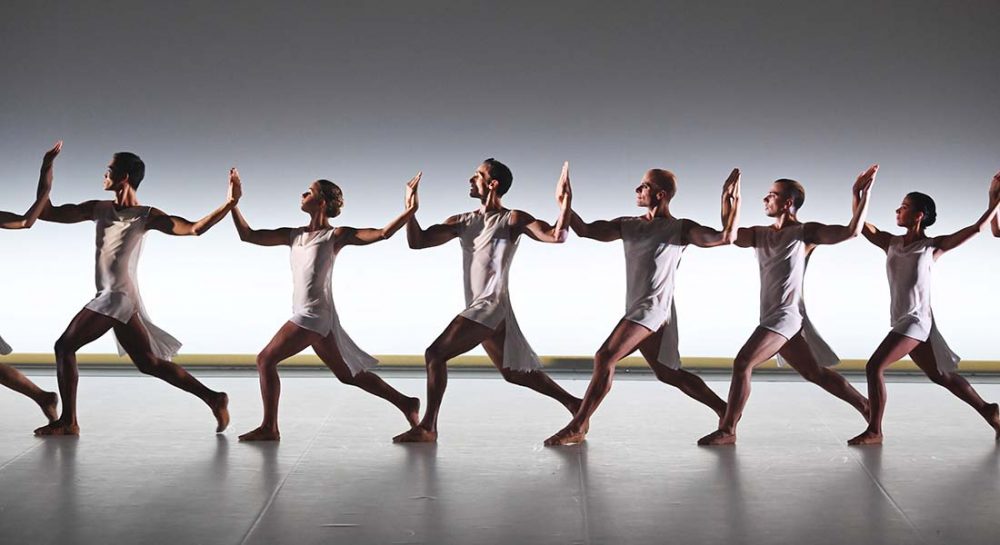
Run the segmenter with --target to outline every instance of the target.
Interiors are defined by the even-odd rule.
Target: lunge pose
[[[1000,204],[1000,171],[992,179],[987,210],[975,223],[952,234],[930,238],[926,236],[925,229],[936,222],[936,205],[930,197],[922,193],[912,192],[906,195],[896,213],[896,224],[906,229],[905,235],[895,236],[866,222],[863,232],[864,237],[887,253],[886,269],[890,288],[892,329],[872,355],[866,366],[871,414],[868,427],[864,432],[848,441],[852,445],[880,444],[883,438],[882,423],[886,402],[885,369],[908,354],[916,365],[934,382],[942,386],[974,408],[996,432],[1000,440],[1000,407],[995,403],[986,403],[966,380],[957,373],[959,358],[948,346],[936,326],[930,302],[932,265],[940,256],[964,243],[985,229],[996,218]]]
[[[141,372],[155,376],[198,397],[210,407],[217,421],[217,432],[224,431],[229,421],[227,394],[207,388],[184,369],[170,360],[182,345],[150,321],[139,294],[136,275],[137,264],[144,236],[148,229],[179,236],[202,234],[226,215],[239,199],[238,186],[230,185],[228,197],[224,204],[197,222],[166,214],[156,208],[140,205],[136,192],[146,173],[143,161],[134,153],[120,152],[114,155],[104,174],[103,188],[114,193],[114,200],[95,200],[53,207],[47,199],[40,219],[61,223],[75,223],[91,220],[96,223],[96,278],[97,294],[74,318],[55,344],[58,384],[63,404],[61,416],[55,421],[34,431],[38,435],[79,435],[76,401],[78,374],[76,351],[113,329],[120,355],[127,354]]]
[[[554,227],[522,211],[503,208],[501,198],[511,186],[513,177],[509,168],[492,157],[479,164],[470,180],[470,197],[480,200],[480,207],[474,211],[452,216],[443,223],[422,230],[414,216],[407,222],[407,236],[410,247],[416,249],[438,246],[454,238],[460,238],[463,255],[466,307],[447,327],[426,351],[427,387],[427,404],[423,418],[416,426],[394,438],[394,442],[434,442],[437,437],[437,418],[447,382],[447,361],[482,344],[492,362],[507,381],[533,389],[558,401],[575,415],[581,401],[562,389],[543,372],[538,358],[522,334],[512,311],[508,291],[509,269],[521,234],[541,242],[560,243],[567,238],[571,213],[571,191],[567,163],[563,167],[556,191],[560,214]]]
[[[545,441],[548,446],[577,443],[585,440],[590,418],[610,389],[617,361],[639,349],[658,379],[677,388],[722,416],[727,406],[698,376],[682,369],[678,347],[678,328],[673,299],[676,272],[683,252],[689,243],[703,248],[730,244],[735,238],[739,212],[739,170],[735,168],[723,185],[721,211],[723,230],[720,232],[687,219],[673,217],[668,207],[677,190],[675,174],[665,170],[653,169],[646,172],[636,191],[636,205],[646,209],[644,216],[622,217],[609,221],[585,222],[574,212],[570,226],[578,236],[606,242],[622,239],[625,251],[627,283],[627,305],[625,314],[595,355],[593,375],[580,408],[567,426]]]
[[[48,199],[52,184],[53,162],[61,150],[62,142],[60,141],[44,154],[40,173],[35,201],[23,215],[8,212],[0,211],[0,228],[7,229],[29,229],[39,217]],[[6,364],[0,363],[0,384],[1,384],[32,399],[41,409],[50,422],[56,419],[57,415],[58,396],[54,393],[42,390],[17,369]],[[0,355],[6,355],[11,353],[12,349],[0,336]]]
[[[864,225],[871,189],[878,167],[873,165],[859,175],[852,189],[852,217],[848,226],[826,225],[814,222],[800,223],[796,215],[805,201],[805,190],[799,182],[787,179],[776,180],[763,200],[765,214],[774,219],[773,225],[739,229],[735,243],[739,247],[755,247],[760,269],[760,324],[743,346],[734,361],[733,375],[726,410],[717,430],[699,440],[698,445],[723,445],[736,443],[736,428],[750,393],[750,380],[753,369],[777,354],[779,363],[786,363],[805,378],[850,404],[867,418],[869,409],[867,400],[840,375],[828,368],[839,363],[839,359],[818,334],[806,315],[802,292],[804,276],[809,255],[817,245],[838,243],[857,236]]]
[[[401,394],[368,369],[377,363],[376,359],[360,349],[342,328],[333,302],[331,274],[335,259],[342,248],[351,245],[366,245],[387,239],[406,224],[417,209],[416,192],[420,177],[419,173],[407,183],[405,211],[382,228],[331,227],[328,220],[339,215],[344,204],[342,190],[329,180],[315,180],[302,195],[301,209],[311,217],[306,227],[252,230],[237,206],[233,208],[232,216],[241,240],[263,246],[289,245],[291,249],[291,265],[293,277],[293,315],[278,331],[257,358],[257,362],[264,412],[262,424],[257,428],[240,436],[239,440],[250,441],[280,440],[277,420],[280,390],[280,381],[277,371],[277,364],[310,346],[341,382],[356,386],[391,403],[402,412],[412,427],[419,417],[419,400]],[[239,174],[234,168],[230,175],[231,182],[240,188]]]

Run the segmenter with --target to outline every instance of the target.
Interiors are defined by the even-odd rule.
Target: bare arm
[[[864,226],[870,199],[870,190],[878,170],[877,164],[870,167],[859,175],[852,189],[852,217],[850,222],[847,226],[835,225],[828,225],[812,222],[805,224],[804,229],[804,240],[810,244],[836,244],[857,236],[861,233]]]
[[[1000,199],[1000,171],[993,177],[989,194],[991,200]],[[991,225],[992,232],[995,237],[1000,237],[1000,213],[994,215]]]
[[[721,206],[721,217],[723,228],[721,232],[712,228],[704,226],[690,220],[686,220],[682,228],[682,237],[685,243],[689,243],[699,247],[713,247],[731,244],[736,242],[739,217],[740,199],[740,169],[733,169],[723,186]]]
[[[753,228],[738,228],[736,238],[734,241],[734,245],[741,248],[750,248],[755,246],[755,233]]]
[[[991,186],[989,204],[987,209],[979,219],[971,225],[949,235],[935,237],[933,243],[936,249],[934,258],[963,244],[984,230],[995,221],[1000,207],[1000,173],[994,176]]]
[[[618,240],[622,238],[621,227],[621,218],[617,218],[613,220],[599,220],[589,223],[586,222],[574,211],[571,216],[570,227],[577,236],[584,238],[588,238],[604,242],[608,242]]]
[[[890,233],[880,230],[871,223],[866,222],[863,227],[862,234],[868,241],[887,252],[891,241],[892,235]]]
[[[237,205],[242,193],[239,177],[235,169],[231,169],[227,199],[225,203],[198,221],[194,222],[178,216],[169,215],[154,207],[150,213],[151,217],[146,229],[156,230],[172,236],[201,236],[217,223]]]
[[[40,172],[35,201],[23,215],[0,211],[0,228],[7,229],[28,229],[38,220],[45,208],[50,206],[49,199],[53,177],[53,164],[62,147],[62,141],[58,141],[54,146],[44,154]]]
[[[232,209],[231,214],[241,241],[263,246],[272,246],[289,245],[292,229],[288,228],[270,229],[255,230],[251,228],[237,206]]]
[[[511,221],[522,232],[531,238],[540,242],[553,243],[562,243],[567,239],[573,213],[571,208],[572,192],[568,171],[570,165],[565,161],[556,189],[556,200],[560,207],[560,213],[554,226],[535,218],[525,212],[516,210],[512,212]]]
[[[418,207],[417,189],[422,173],[418,172],[407,184],[404,211],[381,229],[366,228],[358,229],[347,227],[338,228],[335,238],[340,246],[352,245],[366,245],[389,238],[405,225],[415,213]]]

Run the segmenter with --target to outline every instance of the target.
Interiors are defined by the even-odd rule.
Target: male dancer
[[[139,203],[135,193],[144,177],[145,165],[136,154],[125,152],[115,153],[104,175],[103,188],[114,193],[114,199],[53,206],[47,201],[40,219],[61,223],[76,223],[92,219],[97,225],[96,270],[97,296],[76,315],[55,345],[58,383],[63,406],[59,419],[34,431],[38,435],[79,435],[76,402],[78,375],[76,351],[112,329],[119,345],[119,353],[127,353],[140,371],[157,377],[198,397],[210,407],[217,421],[217,432],[224,431],[229,421],[227,394],[209,389],[170,359],[181,348],[178,341],[151,323],[142,304],[136,281],[136,267],[143,237],[149,229],[176,236],[201,235],[228,214],[240,198],[239,187],[231,182],[226,203],[195,223]]]
[[[592,379],[580,408],[567,426],[545,441],[546,446],[564,445],[583,442],[590,418],[610,389],[617,361],[639,349],[658,379],[677,388],[712,409],[721,417],[727,405],[696,375],[681,369],[678,345],[678,331],[673,299],[676,271],[686,246],[713,247],[733,243],[738,222],[740,170],[734,169],[723,185],[721,209],[723,231],[719,232],[687,219],[677,219],[670,214],[669,205],[676,192],[676,179],[672,171],[653,169],[646,172],[639,186],[635,188],[637,206],[645,208],[647,212],[641,216],[586,223],[574,212],[570,226],[578,236],[606,242],[622,239],[625,251],[627,275],[627,311],[595,355]]]
[[[739,247],[755,247],[760,269],[760,324],[741,349],[734,362],[733,376],[726,411],[719,424],[719,429],[699,440],[698,445],[727,445],[736,443],[736,427],[750,394],[750,377],[753,369],[777,354],[779,363],[785,362],[805,378],[850,404],[867,418],[869,413],[869,402],[840,375],[827,368],[839,363],[839,359],[820,337],[807,317],[802,296],[803,281],[808,257],[817,245],[839,243],[859,235],[865,224],[870,192],[879,166],[873,165],[859,175],[852,189],[852,218],[848,226],[826,225],[814,222],[800,223],[796,214],[805,201],[805,190],[799,182],[782,178],[774,182],[763,200],[766,215],[774,219],[773,225],[739,229],[735,243]]]
[[[44,154],[40,173],[35,201],[24,215],[0,211],[0,228],[7,229],[29,229],[39,217],[48,199],[52,184],[52,172],[54,160],[61,150],[62,142],[58,141],[53,147]],[[0,384],[31,398],[41,409],[51,423],[57,416],[58,397],[55,393],[42,390],[18,370],[11,366],[0,363]],[[13,349],[0,337],[0,355],[9,355]]]
[[[393,442],[434,442],[437,438],[437,418],[447,382],[447,361],[482,344],[492,362],[507,381],[533,389],[560,402],[572,413],[577,413],[581,400],[564,391],[541,370],[540,362],[521,332],[512,311],[508,293],[508,272],[521,234],[541,242],[560,243],[567,239],[571,213],[571,189],[566,162],[555,191],[561,212],[554,227],[522,211],[505,209],[500,199],[510,188],[513,177],[509,168],[491,157],[479,165],[470,179],[470,196],[482,203],[477,210],[452,216],[443,223],[422,230],[414,216],[407,222],[407,237],[410,248],[418,249],[436,246],[459,237],[463,251],[464,277],[467,308],[459,314],[425,352],[428,381],[427,406],[422,420],[408,431],[394,437]]]

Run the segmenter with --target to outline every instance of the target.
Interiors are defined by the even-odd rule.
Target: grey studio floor
[[[800,380],[762,376],[756,382],[736,448],[698,448],[694,440],[714,428],[715,417],[706,409],[645,374],[618,381],[596,417],[586,444],[553,450],[540,442],[569,418],[557,403],[483,373],[454,373],[444,402],[439,445],[394,446],[389,439],[407,426],[390,405],[318,372],[284,372],[280,444],[240,444],[235,437],[259,423],[260,405],[256,376],[245,372],[197,372],[209,386],[229,391],[233,420],[227,433],[214,436],[211,414],[199,401],[154,379],[121,371],[83,373],[80,391],[81,439],[37,439],[30,434],[42,417],[30,400],[6,390],[0,391],[0,542],[7,544],[199,543],[203,544],[350,543],[498,544],[503,543],[831,543],[989,543],[1000,533],[1000,446],[979,416],[937,386],[916,379],[891,382],[884,447],[848,448],[844,440],[863,429],[863,421],[849,407]],[[424,395],[422,375],[384,372],[385,378],[405,393]],[[583,393],[585,375],[555,375],[571,392]],[[1000,383],[976,382],[986,399],[1000,399]],[[709,385],[724,394],[729,375],[708,375]],[[32,375],[45,388],[56,386],[51,372]]]

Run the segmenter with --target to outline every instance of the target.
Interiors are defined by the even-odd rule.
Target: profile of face
[[[643,177],[641,182],[635,189],[637,206],[647,208],[657,206],[666,196],[666,192],[662,190],[655,180],[653,171],[647,171]]]
[[[470,197],[474,198],[483,199],[487,196],[491,187],[495,187],[500,183],[495,180],[492,180],[486,163],[481,163],[477,168],[469,179],[470,189]]]
[[[128,176],[115,164],[115,160],[113,158],[105,170],[103,182],[103,189],[107,191],[116,191],[121,188],[123,184],[127,183]]]
[[[327,202],[322,196],[320,189],[320,185],[318,181],[314,181],[301,196],[300,209],[305,212],[311,214],[320,211],[325,212]]]
[[[780,184],[774,183],[763,199],[764,209],[765,215],[769,217],[776,217],[785,212],[791,209],[794,203],[793,199],[782,194],[782,188]]]
[[[907,228],[916,226],[918,222],[922,221],[924,217],[924,213],[917,210],[913,202],[905,196],[900,205],[896,210],[896,218],[897,226]]]

